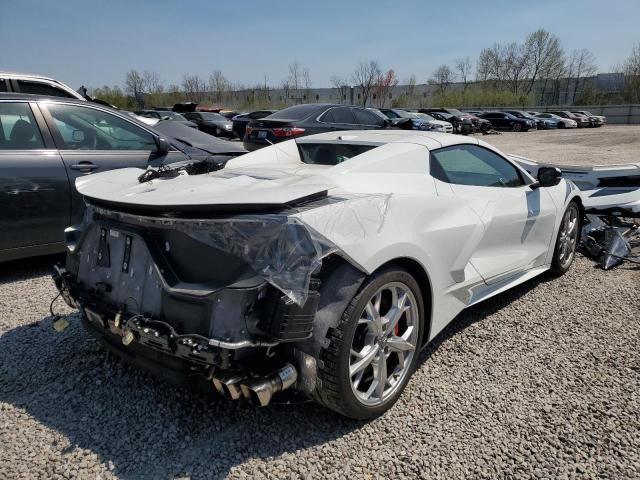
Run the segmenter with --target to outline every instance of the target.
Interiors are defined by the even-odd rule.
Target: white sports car
[[[80,309],[86,329],[121,356],[166,378],[226,394],[235,399],[244,396],[266,406],[275,392],[293,387],[335,411],[352,418],[370,418],[385,412],[399,398],[417,364],[419,352],[462,310],[547,271],[560,276],[570,268],[578,239],[583,207],[580,191],[554,167],[540,167],[534,179],[518,162],[478,139],[438,133],[391,130],[335,132],[294,139],[230,160],[222,170],[205,173],[188,165],[144,170],[130,168],[82,177],[76,185],[88,204],[84,222],[65,231],[69,250],[66,268],[60,267],[54,279],[67,303]]]

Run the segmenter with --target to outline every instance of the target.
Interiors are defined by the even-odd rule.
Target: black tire
[[[551,274],[558,277],[564,275],[570,268],[575,257],[575,254],[580,238],[582,223],[582,215],[580,207],[576,201],[571,201],[563,214],[563,215],[556,240],[554,249],[554,253],[550,269]],[[563,227],[568,216],[572,215],[572,211],[576,216],[575,236],[571,242],[572,244],[569,258],[562,258],[562,249]]]
[[[512,128],[514,132],[518,132],[522,131],[522,125],[519,123],[517,122],[513,124]]]
[[[402,268],[390,267],[375,273],[365,281],[359,291],[349,303],[336,327],[329,330],[327,336],[328,345],[321,350],[318,366],[318,379],[314,399],[326,407],[352,419],[369,419],[379,416],[392,407],[402,393],[417,364],[424,331],[424,306],[420,288],[412,275]],[[365,405],[355,394],[352,387],[350,371],[351,351],[361,315],[375,293],[390,283],[402,285],[412,292],[417,310],[417,322],[418,328],[416,348],[401,380],[396,385],[388,398],[376,405]]]
[[[565,124],[564,122],[560,122],[557,124],[557,128],[560,129],[561,129],[565,128]]]

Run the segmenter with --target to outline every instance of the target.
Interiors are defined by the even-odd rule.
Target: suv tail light
[[[293,127],[282,127],[280,128],[273,128],[272,131],[276,137],[290,137],[299,135],[305,132],[305,128]]]

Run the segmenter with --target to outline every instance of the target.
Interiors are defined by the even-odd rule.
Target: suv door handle
[[[99,166],[87,161],[82,161],[84,162],[80,162],[77,164],[71,164],[69,168],[73,170],[88,171],[92,171],[97,169],[100,168]]]

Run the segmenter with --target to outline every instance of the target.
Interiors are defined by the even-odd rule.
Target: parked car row
[[[482,118],[489,120],[495,129],[504,129],[516,131],[525,131],[532,129],[573,128],[594,127],[598,127],[606,124],[606,117],[594,115],[587,111],[552,110],[545,112],[517,110],[475,111],[467,111]]]

